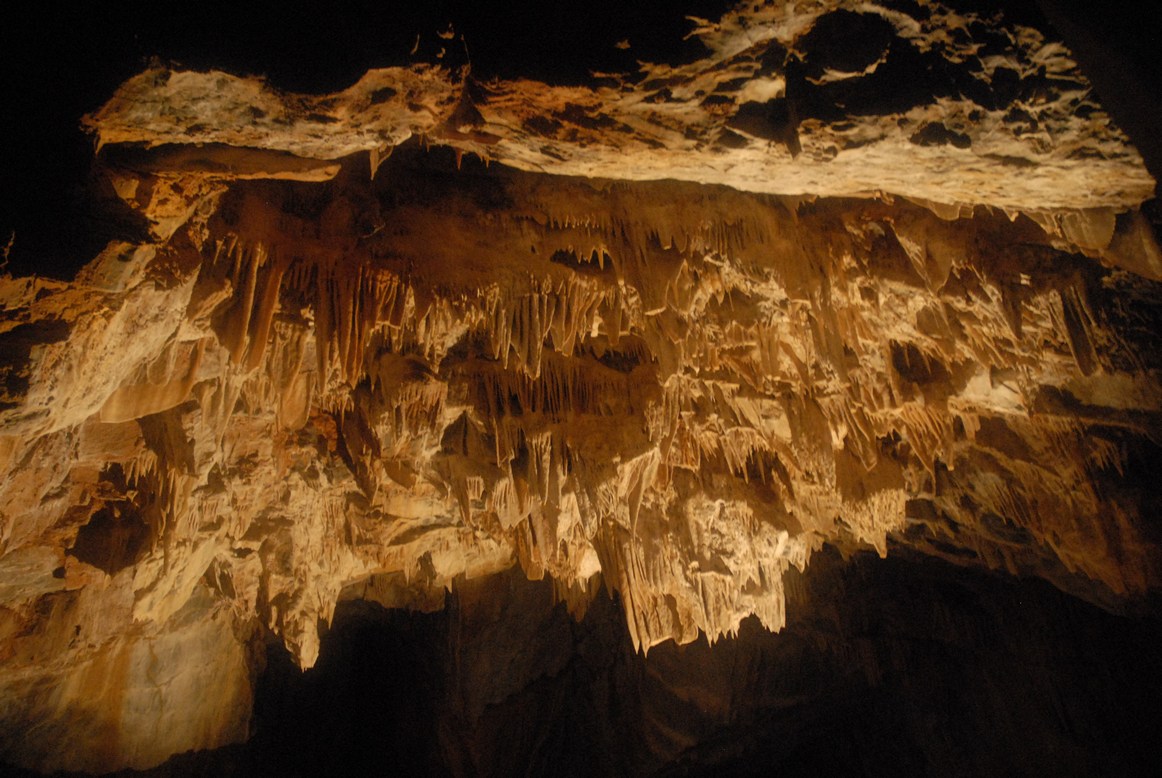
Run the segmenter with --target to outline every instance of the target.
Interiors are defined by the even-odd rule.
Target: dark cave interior
[[[643,656],[633,650],[617,598],[599,594],[580,623],[555,603],[550,581],[529,582],[519,572],[468,582],[448,595],[444,609],[420,614],[353,600],[340,605],[316,667],[302,674],[278,642],[269,644],[256,699],[256,736],[247,744],[175,757],[155,770],[118,772],[121,776],[300,775],[871,775],[1150,775],[1162,756],[1157,730],[1162,720],[1162,625],[1154,618],[1115,615],[1062,593],[1044,583],[963,569],[894,548],[885,560],[867,552],[845,560],[830,547],[813,560],[809,575],[789,574],[788,626],[775,635],[748,618],[737,638],[679,646],[667,642]]]

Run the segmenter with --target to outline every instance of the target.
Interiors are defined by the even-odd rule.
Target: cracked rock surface
[[[456,586],[483,612],[499,572],[544,580],[576,620],[611,592],[620,600],[632,652],[734,638],[750,616],[771,632],[787,626],[787,581],[811,577],[812,557],[895,553],[1044,583],[1114,613],[1150,613],[1162,583],[1155,477],[1162,431],[1162,261],[1148,200],[1155,186],[1138,153],[1103,110],[1067,48],[1049,32],[944,3],[746,3],[718,19],[689,21],[699,55],[562,87],[525,79],[476,79],[468,63],[432,62],[373,70],[344,90],[319,96],[284,92],[255,77],[153,66],[126,82],[84,122],[94,136],[103,197],[139,227],[135,238],[113,240],[72,279],[0,276],[0,761],[43,770],[149,768],[178,753],[246,740],[267,636],[303,670],[314,666],[338,606],[438,610]],[[652,771],[694,744],[652,749]]]

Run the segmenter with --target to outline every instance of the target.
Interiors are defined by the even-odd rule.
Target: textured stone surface
[[[641,64],[640,72],[596,78],[592,86],[552,86],[529,80],[475,82],[468,67],[420,66],[374,70],[344,92],[312,98],[282,94],[260,82],[219,73],[148,71],[127,82],[90,121],[99,146],[132,143],[152,148],[196,143],[281,151],[310,159],[333,160],[359,152],[370,153],[372,170],[391,149],[414,135],[520,169],[566,175],[633,180],[678,179],[765,193],[846,196],[885,192],[933,201],[948,209],[985,202],[997,208],[1052,209],[1133,206],[1150,196],[1154,185],[1139,156],[1102,109],[1064,45],[1031,27],[990,28],[987,15],[951,10],[937,3],[914,7],[912,14],[883,5],[835,0],[744,5],[716,21],[699,20],[691,34],[704,44],[706,55],[690,63]]]
[[[734,635],[749,615],[772,631],[786,624],[785,575],[804,573],[824,543],[850,553],[893,548],[1047,582],[1117,612],[1144,608],[1162,584],[1154,486],[1162,404],[1156,336],[1162,308],[1162,256],[1142,204],[1154,185],[1137,154],[1096,103],[1066,49],[1040,31],[927,3],[907,13],[886,6],[821,2],[762,6],[694,24],[704,56],[567,88],[520,80],[475,82],[467,68],[442,63],[376,70],[337,95],[284,94],[254,78],[153,68],[130,80],[87,123],[97,137],[100,176],[143,225],[138,240],[114,240],[71,281],[0,277],[0,700],[0,759],[41,769],[150,767],[174,753],[246,739],[261,635],[275,635],[302,669],[311,667],[340,600],[436,610],[452,585],[511,569],[553,582],[555,596],[580,618],[602,586],[619,594],[634,650]]]

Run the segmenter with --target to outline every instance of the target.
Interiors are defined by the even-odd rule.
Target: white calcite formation
[[[871,3],[824,1],[755,5],[694,26],[708,53],[699,61],[595,79],[587,88],[474,80],[468,70],[428,65],[372,71],[346,91],[324,96],[283,95],[256,78],[152,68],[127,82],[88,122],[113,191],[148,223],[148,238],[111,244],[71,281],[0,277],[0,759],[41,769],[148,767],[178,752],[245,740],[264,631],[279,637],[304,669],[317,661],[320,632],[342,598],[366,598],[393,607],[436,608],[453,582],[519,566],[531,579],[548,576],[576,614],[604,587],[620,595],[635,646],[731,635],[750,614],[774,631],[784,625],[783,573],[806,568],[822,544],[887,553],[895,543],[960,563],[1037,577],[1113,609],[1158,590],[1162,580],[1150,485],[1141,483],[1162,432],[1156,328],[1162,314],[1162,257],[1140,205],[1154,188],[1139,156],[1102,110],[1064,46],[1043,33],[922,3],[924,18]]]

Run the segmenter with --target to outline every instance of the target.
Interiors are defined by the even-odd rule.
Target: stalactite
[[[373,594],[391,607],[439,608],[453,583],[519,565],[528,577],[551,577],[557,598],[581,615],[600,585],[618,592],[635,648],[735,635],[750,614],[772,630],[787,622],[786,573],[803,569],[822,544],[889,555],[897,548],[1045,579],[1094,599],[1147,593],[1162,580],[1162,557],[1150,543],[1149,502],[1128,481],[1149,467],[1158,439],[1158,360],[1150,353],[1160,291],[1134,270],[1152,262],[1141,214],[1051,208],[1029,213],[1003,197],[992,211],[844,183],[857,200],[753,194],[661,178],[630,142],[620,151],[641,181],[600,180],[598,168],[565,168],[585,177],[543,176],[467,164],[495,131],[488,155],[518,166],[570,164],[570,132],[599,148],[602,134],[637,133],[681,145],[649,152],[686,177],[682,156],[706,144],[717,182],[741,186],[785,156],[789,178],[761,177],[793,192],[840,186],[848,160],[871,154],[838,129],[824,182],[814,116],[797,155],[740,133],[738,150],[713,141],[742,109],[730,96],[765,65],[767,40],[724,43],[722,30],[705,35],[730,49],[731,74],[698,74],[697,131],[690,138],[649,118],[687,98],[644,103],[632,85],[608,108],[546,109],[562,130],[524,150],[536,121],[513,135],[514,85],[490,85],[469,130],[426,121],[447,106],[429,95],[356,85],[338,98],[302,98],[335,122],[294,116],[299,109],[255,81],[250,96],[312,131],[290,158],[344,139],[369,153],[373,182],[343,167],[323,191],[289,160],[225,145],[208,156],[298,179],[234,180],[220,170],[187,170],[191,212],[185,231],[142,247],[108,249],[81,286],[1,279],[0,334],[13,345],[0,368],[0,523],[5,551],[98,531],[102,506],[134,506],[150,535],[128,585],[64,550],[67,587],[100,578],[142,630],[201,608],[273,629],[303,668],[314,662],[339,597]],[[942,187],[999,187],[981,176],[1003,166],[983,150],[920,144],[906,134],[898,146],[928,161],[972,156],[981,167],[946,176]],[[154,226],[169,218],[143,194],[150,180],[117,181],[118,195]],[[396,134],[343,135],[353,115],[414,119]],[[897,133],[897,117],[865,116],[868,148],[888,149],[874,132]],[[576,118],[592,109],[619,118],[599,133]],[[139,96],[202,77],[173,73],[173,85],[137,84]],[[407,135],[423,132],[432,152],[401,146]],[[460,170],[433,161],[450,142]],[[134,268],[98,285],[123,255]],[[174,159],[151,147],[133,151],[152,163]],[[790,46],[799,33],[773,23],[772,29]],[[685,79],[691,66],[669,66],[666,78]],[[173,308],[165,317],[144,315],[149,305]]]

